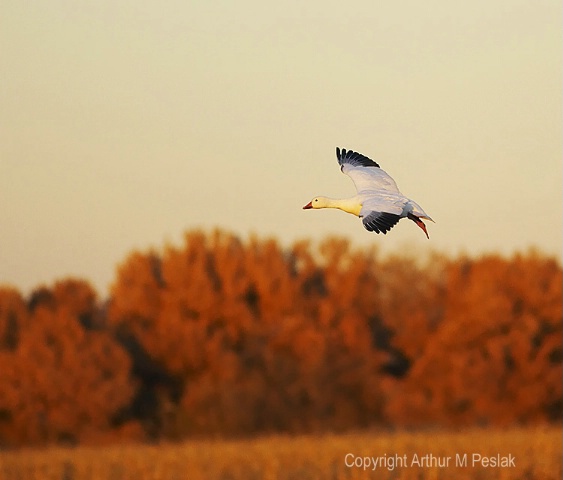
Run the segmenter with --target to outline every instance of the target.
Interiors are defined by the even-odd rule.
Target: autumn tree
[[[16,351],[18,347],[22,333],[29,324],[29,317],[24,299],[18,291],[10,287],[0,287],[0,294],[0,446],[8,444],[13,431],[13,404],[10,404],[10,394],[13,388],[13,378],[12,367],[17,361]]]
[[[365,424],[374,418],[381,404],[377,391],[377,361],[366,317],[373,314],[375,303],[370,292],[376,283],[369,255],[349,251],[347,244],[340,241],[329,241],[322,248],[327,259],[322,266],[318,265],[306,244],[300,243],[290,250],[282,250],[275,241],[252,238],[245,244],[232,235],[217,231],[210,235],[194,232],[187,234],[183,249],[168,247],[161,258],[134,254],[120,269],[113,293],[109,317],[112,325],[132,332],[149,355],[171,375],[182,380],[182,396],[176,404],[161,399],[174,413],[174,423],[184,432],[210,432],[229,433],[276,430],[297,431]],[[339,263],[330,256],[341,256]],[[159,265],[157,276],[154,263]]]
[[[29,322],[29,317],[25,301],[21,295],[16,289],[8,287],[0,287],[0,351],[11,352],[17,348],[22,331],[26,328]]]
[[[36,302],[25,328],[19,330],[16,347],[7,352],[1,352],[0,387],[0,410],[3,414],[0,423],[1,441],[9,445],[30,444],[64,441],[73,442],[108,434],[112,428],[112,415],[132,398],[134,387],[129,378],[129,358],[107,332],[87,330],[84,325],[85,315],[94,316],[95,293],[85,281],[68,280],[56,283],[52,289],[42,289],[42,301]],[[22,304],[12,295],[11,304],[25,316]]]
[[[412,253],[381,256],[376,248],[355,248],[344,238],[329,238],[317,243],[302,240],[285,249],[275,239],[240,238],[225,231],[188,231],[181,246],[167,245],[162,251],[132,252],[118,268],[110,298],[102,305],[87,281],[69,279],[36,289],[27,299],[13,288],[0,288],[0,445],[90,441],[121,437],[178,439],[192,435],[233,435],[272,432],[336,431],[380,425],[456,425],[532,423],[562,420],[562,268],[555,260],[533,251],[507,258],[496,255],[451,258],[434,252],[423,258]]]
[[[388,412],[394,420],[400,423],[462,424],[527,423],[552,420],[561,417],[562,390],[561,385],[562,341],[560,333],[562,321],[561,300],[561,270],[555,261],[532,252],[526,255],[517,255],[509,260],[493,255],[474,260],[463,258],[451,265],[448,271],[444,318],[425,344],[424,353],[415,364],[402,386],[388,402]]]

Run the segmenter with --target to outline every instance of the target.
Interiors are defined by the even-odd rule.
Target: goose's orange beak
[[[310,201],[308,204],[303,207],[303,209],[312,209],[313,207],[312,208],[312,204]]]

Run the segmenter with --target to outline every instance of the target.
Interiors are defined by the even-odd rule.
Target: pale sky
[[[133,249],[163,248],[168,242],[180,246],[185,230],[222,228],[246,238],[251,234],[277,237],[285,246],[300,238],[319,240],[328,233],[347,237],[356,245],[379,245],[382,251],[424,255],[429,248],[449,254],[524,251],[532,246],[561,258],[563,206],[562,197],[562,8],[560,0],[450,0],[265,2],[261,0],[165,2],[92,0],[22,2],[3,1],[0,28],[0,283],[12,284],[27,294],[36,287],[70,275],[90,280],[103,298],[117,267]],[[437,223],[428,225],[430,240],[411,222],[403,220],[385,236],[366,232],[357,218],[339,211],[303,211],[301,207],[317,195],[345,197],[356,193],[350,179],[340,173],[334,151],[336,146],[358,151],[377,161],[397,182],[402,192],[416,201]]]

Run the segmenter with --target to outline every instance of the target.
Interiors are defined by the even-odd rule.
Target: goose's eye
[[[318,202],[318,199],[313,200],[316,202]]]

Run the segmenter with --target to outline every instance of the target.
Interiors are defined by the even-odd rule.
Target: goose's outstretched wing
[[[394,226],[395,226],[402,217],[398,215],[386,212],[381,212],[373,211],[361,219],[364,226],[368,231],[372,231],[376,233],[381,233],[385,234]]]
[[[352,180],[359,194],[380,192],[395,193],[400,193],[395,182],[376,162],[361,154],[350,150],[342,149],[336,147],[336,153],[338,162],[341,167],[341,171],[349,176]]]

